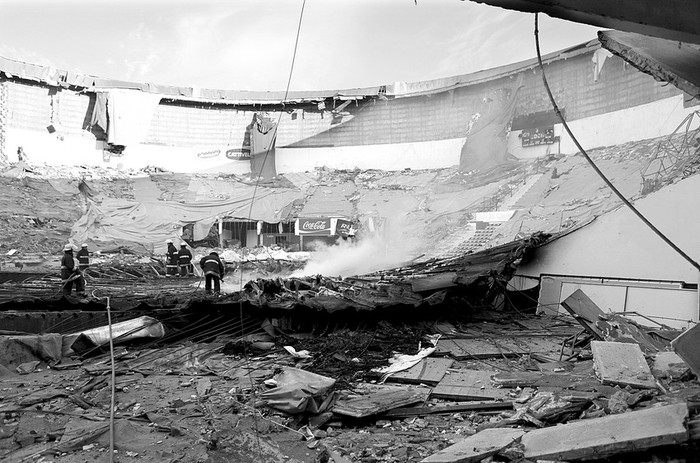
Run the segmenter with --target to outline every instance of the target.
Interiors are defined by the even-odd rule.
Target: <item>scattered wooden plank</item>
[[[496,373],[491,371],[467,370],[465,369],[453,371],[445,375],[438,385],[432,391],[431,397],[447,399],[458,401],[466,401],[486,399],[502,399],[509,398],[509,390],[505,389],[497,389],[492,386],[491,377]]]
[[[603,384],[629,386],[652,389],[656,387],[656,382],[638,344],[598,341],[591,341],[591,347],[596,371]]]
[[[578,421],[563,425],[545,428],[529,432],[522,439],[525,458],[531,460],[545,459],[550,460],[573,460],[600,459],[626,452],[642,451],[659,446],[685,443],[690,437],[684,423],[688,417],[688,408],[685,402],[666,406]]]
[[[700,324],[696,324],[671,341],[671,345],[673,349],[689,366],[693,373],[700,377]]]
[[[422,463],[460,463],[477,462],[495,454],[507,447],[522,437],[525,431],[518,429],[505,428],[503,429],[486,429],[475,434],[422,460]]]
[[[560,303],[583,327],[588,332],[596,338],[600,340],[604,339],[603,333],[596,327],[595,322],[606,315],[581,289],[578,289],[567,298]]]
[[[494,384],[505,388],[526,387],[582,388],[592,388],[600,384],[592,373],[588,375],[568,372],[556,373],[530,372],[500,372],[493,377]]]
[[[430,389],[411,386],[404,387],[384,386],[374,391],[360,397],[347,400],[339,400],[334,406],[332,411],[337,414],[358,418],[366,417],[384,412],[391,409],[402,407],[415,403],[426,401],[430,393]]]
[[[421,360],[420,362],[407,370],[395,373],[387,379],[387,382],[395,382],[411,384],[425,384],[433,386],[438,384],[445,375],[446,371],[453,366],[454,360],[449,358],[434,358],[430,357]]]
[[[441,338],[436,347],[436,354],[448,355],[457,360],[515,357],[536,353],[554,353],[558,355],[563,337],[519,336],[488,337],[480,336],[481,337],[469,338],[449,339]]]
[[[666,348],[669,344],[663,340],[651,335],[641,326],[619,314],[609,313],[604,313],[584,292],[579,289],[561,303],[579,322],[586,330],[598,339],[614,342],[626,342],[639,344],[643,351],[648,354],[655,353]]]
[[[436,353],[445,353],[458,360],[475,359],[482,359],[498,357],[511,357],[525,354],[526,352],[522,351],[518,352],[511,352],[502,348],[488,339],[484,338],[476,339],[445,339],[441,338],[436,347]]]
[[[386,412],[382,417],[402,418],[416,416],[423,416],[431,414],[448,414],[469,411],[492,411],[509,410],[513,409],[513,402],[496,402],[490,401],[488,402],[475,402],[447,405],[441,405],[430,407],[425,406],[419,407],[415,407],[397,408]]]
[[[638,343],[643,351],[648,354],[652,354],[668,348],[669,342],[661,338],[649,334],[645,328],[619,314],[610,313],[612,314],[606,314],[605,319],[601,319],[596,323],[599,329],[604,335],[604,339],[608,341],[621,342]]]

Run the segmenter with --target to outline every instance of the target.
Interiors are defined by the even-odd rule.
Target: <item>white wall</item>
[[[696,110],[700,110],[700,105],[688,108],[683,107],[683,95],[678,95],[673,97],[626,109],[572,121],[567,121],[570,128],[584,149],[589,149],[620,144],[640,140],[654,138],[670,134],[676,129],[686,116]],[[522,147],[520,138],[521,130],[510,132],[508,138],[508,149],[510,153],[521,159],[529,159],[543,156],[552,153],[572,154],[579,151],[560,123],[554,126],[555,136],[561,136],[561,144],[543,145],[528,147]],[[693,128],[697,128],[700,120],[696,120]]]
[[[363,169],[402,170],[406,168],[417,169],[443,168],[458,165],[465,138],[458,138],[425,142],[337,147],[317,148],[276,148],[276,167],[278,173],[310,171],[317,167],[326,167],[341,169],[353,169],[357,167]]]
[[[698,283],[698,270],[679,255],[647,227],[627,207],[621,207],[596,219],[593,223],[537,249],[532,259],[517,270],[519,274],[538,277],[542,274],[571,275],[677,281]],[[635,202],[637,209],[672,241],[695,260],[700,262],[700,175],[695,175],[658,191]]]
[[[546,275],[542,277],[538,305],[538,312],[552,314],[569,313],[559,304],[580,288],[603,312],[626,312],[639,323],[649,326],[656,326],[642,315],[662,323],[677,328],[686,328],[698,321],[698,291],[693,289],[684,289],[680,285],[669,282],[649,282],[630,280],[609,280]],[[629,313],[634,312],[641,316]]]
[[[699,283],[700,274],[696,268],[677,253],[648,228],[625,206],[596,219],[593,223],[560,238],[536,250],[532,258],[517,270],[517,274],[530,277],[539,278],[543,275],[557,275],[561,278],[574,276],[669,282]],[[637,201],[635,205],[639,211],[681,249],[698,263],[700,256],[700,175],[696,175],[662,189]],[[678,292],[661,289],[631,289],[642,285],[629,283],[630,289],[625,307],[644,313],[698,321],[698,290]],[[618,295],[612,290],[596,288],[594,292],[601,307],[613,307],[621,311]],[[540,297],[545,305],[558,302],[568,295],[547,294],[546,277],[542,281]]]
[[[17,161],[17,147],[21,145],[30,162],[34,164],[63,165],[83,165],[107,167],[117,167],[138,169],[148,166],[155,166],[176,172],[217,172],[237,174],[244,174],[250,172],[250,162],[246,160],[230,160],[225,157],[226,146],[216,147],[179,147],[145,144],[128,146],[121,157],[105,158],[105,154],[111,154],[103,150],[104,143],[96,140],[88,131],[83,137],[70,136],[60,137],[60,133],[48,134],[50,133],[7,127],[6,132],[6,150],[10,161]],[[219,154],[211,157],[201,157],[216,149],[220,150]]]

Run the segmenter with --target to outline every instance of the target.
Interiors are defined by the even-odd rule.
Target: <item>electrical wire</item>
[[[110,449],[109,458],[110,463],[114,463],[114,418],[115,400],[116,386],[115,388],[116,380],[116,370],[115,365],[112,327],[111,318],[110,298],[107,296],[107,303],[106,307],[107,313],[109,332],[109,342],[111,366],[111,394],[110,411],[109,434]]]
[[[299,40],[306,0],[303,0],[299,16],[292,58],[286,87],[282,104],[283,108],[289,93],[298,47]],[[272,143],[270,143],[266,150],[262,163],[259,169],[256,181],[251,198],[250,206],[247,220],[251,220],[254,202],[265,165],[271,149]],[[262,447],[260,441],[257,413],[253,413],[255,433],[259,459],[261,463],[263,462]],[[274,128],[274,140],[276,138],[283,111],[281,110],[278,116],[277,122]],[[249,367],[250,361],[247,350],[244,342],[244,356],[247,367]],[[254,412],[258,412],[255,408],[256,396],[254,387],[251,387],[251,392],[253,399]],[[243,300],[239,301],[239,316],[243,320]],[[241,291],[243,291],[243,271],[241,268],[240,283]],[[250,384],[253,385],[250,369],[247,368]],[[243,331],[241,328],[241,336],[243,336]]]
[[[535,14],[534,32],[538,63],[542,74],[542,80],[554,111],[562,123],[565,130],[578,149],[594,170],[618,198],[652,231],[690,264],[698,270],[700,270],[700,264],[693,259],[682,250],[658,229],[627,200],[598,167],[581,145],[572,132],[554,98],[546,78],[544,66],[542,60],[540,48],[538,22],[538,13]]]

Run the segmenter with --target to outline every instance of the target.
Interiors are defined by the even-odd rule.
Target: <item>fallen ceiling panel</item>
[[[556,18],[613,29],[633,32],[678,41],[700,44],[700,3],[695,0],[666,0],[662,2],[655,0],[620,0],[614,1],[600,0],[470,0],[474,2],[530,13],[540,12]]]
[[[602,46],[619,56],[643,72],[651,75],[658,80],[668,82],[694,97],[700,95],[700,45],[680,42],[626,32],[614,31],[600,31],[598,36]]]

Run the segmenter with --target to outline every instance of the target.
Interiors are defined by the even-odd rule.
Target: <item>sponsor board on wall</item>
[[[535,146],[555,143],[554,129],[552,125],[548,127],[542,127],[531,129],[524,129],[521,133],[521,142],[523,147],[531,146]]]
[[[338,218],[336,222],[336,234],[343,235],[354,234],[353,222],[343,219]]]
[[[203,159],[216,157],[220,155],[221,151],[222,150],[217,149],[215,150],[207,151],[198,153],[197,155],[198,157]]]
[[[235,148],[226,150],[225,155],[228,159],[235,160],[247,160],[251,158],[250,149],[248,148]]]
[[[331,218],[316,218],[300,218],[296,220],[296,235],[317,236],[332,236]]]

